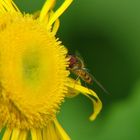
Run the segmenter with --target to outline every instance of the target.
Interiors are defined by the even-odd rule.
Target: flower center
[[[0,39],[1,40],[0,45],[1,46],[0,50],[1,68],[0,66],[1,78],[1,83],[3,88],[2,95],[6,97],[5,106],[8,109],[6,113],[9,114],[6,116],[8,121],[4,123],[10,126],[12,125],[22,127],[20,128],[31,127],[42,127],[47,124],[49,120],[52,120],[55,116],[64,97],[67,90],[66,85],[68,73],[66,69],[68,63],[65,57],[66,57],[67,50],[56,39],[50,31],[46,30],[45,25],[37,20],[34,20],[31,16],[27,15],[23,16],[19,15],[12,17],[12,15],[8,15],[9,17],[11,16],[12,22],[4,21],[6,25],[5,29],[1,30]]]
[[[24,77],[27,82],[27,83],[31,84],[29,83],[33,84],[37,82],[38,80],[39,82],[40,69],[39,71],[40,63],[40,56],[38,52],[39,51],[32,50],[27,50],[25,53],[24,57],[23,55],[23,79]]]

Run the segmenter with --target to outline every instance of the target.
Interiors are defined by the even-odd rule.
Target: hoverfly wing
[[[82,67],[86,68],[84,67],[86,67],[85,64],[84,60],[82,56],[79,52],[79,51],[76,50],[75,53],[75,55],[80,62],[82,63]]]
[[[99,81],[92,75],[91,75],[93,79],[94,82],[107,94],[110,95],[110,94]]]

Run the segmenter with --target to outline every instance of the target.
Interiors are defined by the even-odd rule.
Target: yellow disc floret
[[[45,4],[41,10],[32,15],[28,14],[23,14],[12,0],[0,0],[0,132],[2,135],[2,140],[29,140],[27,139],[36,140],[70,140],[69,136],[65,132],[64,130],[58,122],[56,118],[56,114],[59,109],[60,105],[64,99],[64,97],[73,97],[81,93],[90,99],[93,103],[93,112],[90,118],[91,121],[95,120],[102,108],[102,103],[99,98],[94,91],[91,90],[82,86],[80,80],[78,81],[69,77],[70,71],[67,70],[69,67],[70,62],[67,57],[67,50],[56,37],[55,37],[60,25],[59,18],[69,6],[73,0],[64,0],[61,5],[57,8],[55,7],[57,0],[46,0]]]
[[[1,122],[2,125],[6,124],[10,127],[30,128],[34,127],[41,127],[45,126],[48,122],[50,120],[55,116],[61,102],[63,101],[64,95],[67,90],[65,84],[69,73],[66,69],[67,65],[66,55],[67,51],[64,46],[61,45],[61,42],[56,39],[51,32],[47,31],[44,24],[38,20],[34,20],[31,16],[18,14],[16,16],[11,14],[12,15],[5,14],[1,19],[5,16],[9,17],[4,27],[1,31],[0,38],[0,66],[1,90],[2,88],[1,96],[3,103],[3,108],[0,108],[0,116],[5,116],[4,122]]]

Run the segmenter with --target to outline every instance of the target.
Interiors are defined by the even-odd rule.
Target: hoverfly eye
[[[69,61],[70,62],[69,67],[72,68],[77,62],[77,60],[74,56],[70,55],[69,58],[70,58]]]

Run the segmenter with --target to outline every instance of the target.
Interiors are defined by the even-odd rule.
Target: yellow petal
[[[54,122],[56,127],[56,131],[57,129],[59,136],[60,134],[61,140],[70,140],[70,138],[66,133],[57,120],[55,118]]]
[[[43,133],[42,131],[43,139],[43,140],[47,140],[47,128],[45,128],[47,127],[43,128]]]
[[[66,97],[71,98],[72,98],[80,94],[80,92],[79,91],[75,89],[75,84],[77,84],[81,85],[81,83],[80,79],[73,81],[72,79],[72,81],[76,83],[72,85],[74,86],[72,87],[68,87],[68,92],[66,93]]]
[[[52,17],[49,21],[48,26],[51,26],[60,16],[68,7],[72,2],[74,0],[65,0],[62,5],[58,8]]]
[[[38,140],[42,140],[42,134],[41,129],[37,129],[36,131]]]
[[[98,97],[95,93],[95,91],[94,93],[91,89],[89,92],[90,93],[82,93],[89,98],[93,103],[93,109],[94,107],[93,114],[88,118],[92,121],[94,121],[95,120],[97,116],[100,112],[102,108],[102,103]],[[93,98],[91,96],[95,97],[96,97],[96,100]],[[88,95],[92,95],[90,96]],[[95,95],[96,95],[97,96],[95,96]]]
[[[90,89],[87,88],[82,86],[76,82],[74,82],[76,81],[70,78],[69,79],[69,84],[67,85],[68,87],[73,89],[73,92],[75,89],[75,93],[80,92],[87,97],[93,102],[93,113],[90,117],[89,119],[92,121],[95,120],[95,119],[100,112],[102,108],[102,102],[101,101],[95,92]]]
[[[8,11],[9,12],[16,13],[14,12],[19,12],[20,14],[20,11],[13,1],[11,0],[0,0],[0,13],[4,13]]]
[[[10,140],[11,135],[12,131],[11,129],[7,128],[4,133],[2,140]]]
[[[13,130],[11,140],[19,140],[19,136],[20,130],[16,128],[14,129]]]
[[[46,134],[48,140],[59,140],[59,136],[57,134],[55,129],[54,122],[50,122],[49,124],[48,122]]]
[[[32,129],[31,132],[31,134],[32,140],[38,140],[37,137],[36,129]]]
[[[23,129],[20,133],[19,138],[19,140],[26,140],[27,136],[27,134],[28,132],[24,130]]]
[[[51,31],[52,29],[52,34],[55,35],[56,35],[57,32],[59,28],[60,24],[59,18],[58,20],[57,18],[53,25]],[[51,18],[54,14],[54,12],[52,10],[50,13],[50,17],[48,18],[52,19]]]
[[[48,16],[49,9],[50,11],[55,4],[55,0],[47,0],[42,9],[40,13],[40,18],[39,16],[40,21],[43,21],[44,19],[47,20]]]

